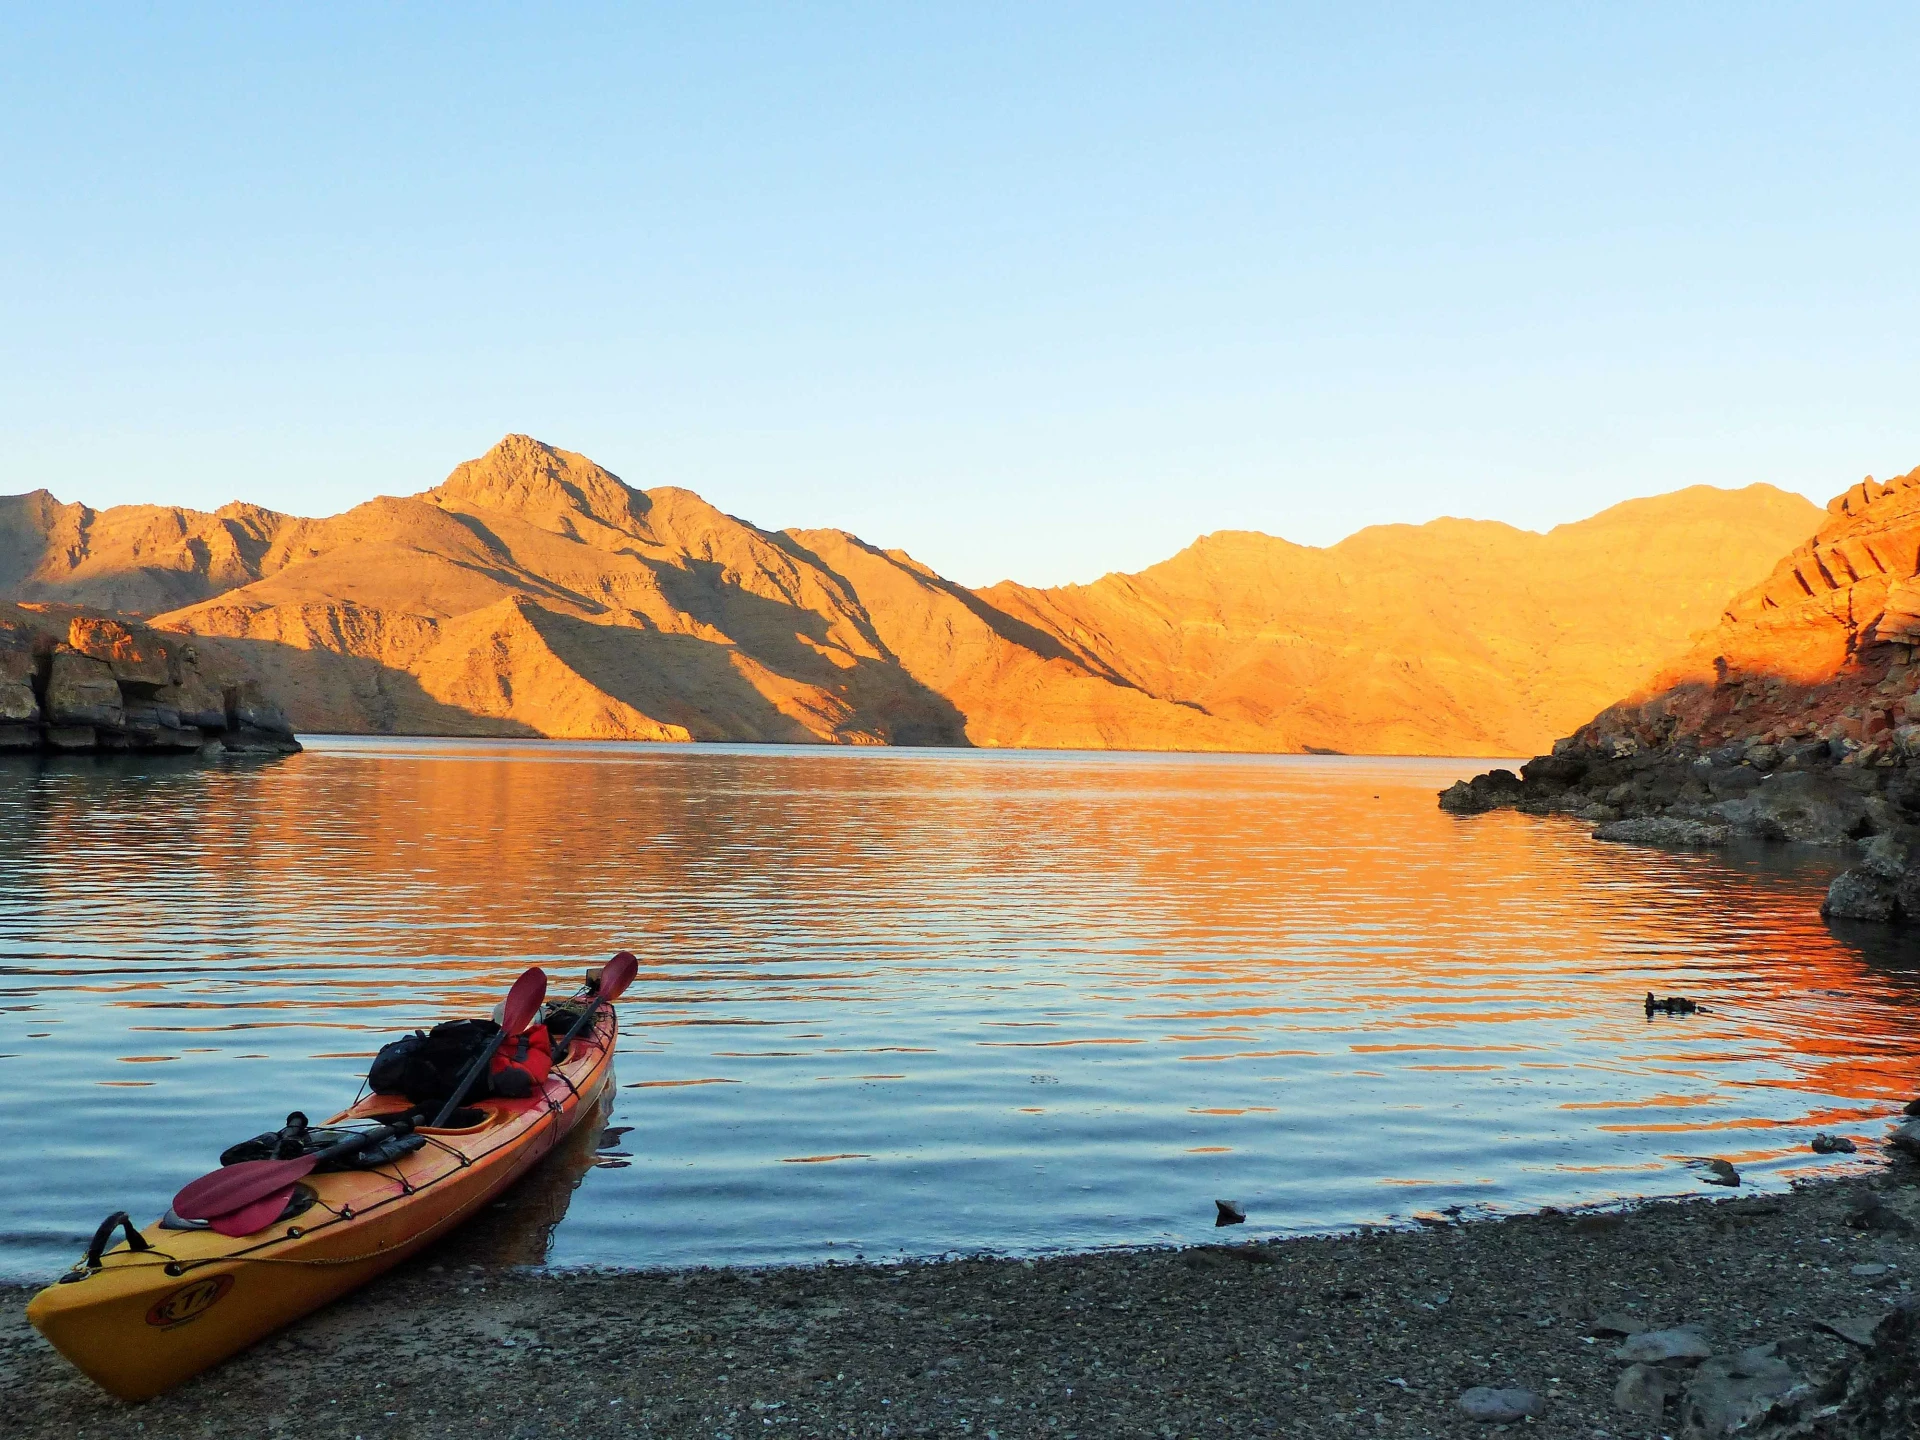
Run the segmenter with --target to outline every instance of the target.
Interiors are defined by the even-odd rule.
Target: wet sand
[[[1658,1421],[1613,1407],[1620,1338],[1594,1335],[1596,1317],[1616,1313],[1653,1328],[1695,1323],[1718,1353],[1777,1341],[1796,1373],[1818,1378],[1859,1353],[1819,1321],[1886,1314],[1920,1283],[1920,1194],[1910,1171],[1762,1196],[1735,1192],[1605,1214],[1531,1216],[1435,1228],[1192,1249],[885,1266],[594,1274],[450,1267],[431,1254],[156,1401],[135,1407],[111,1400],[65,1364],[24,1322],[25,1288],[0,1290],[0,1371],[10,1436],[83,1437],[284,1435],[321,1437],[935,1435],[1080,1437],[1258,1435],[1404,1438],[1485,1435],[1501,1427],[1468,1419],[1456,1402],[1469,1386],[1523,1387],[1541,1396],[1541,1414],[1506,1428],[1543,1438],[1678,1435],[1677,1411]],[[1877,1229],[1848,1224],[1865,1200],[1881,1201]]]

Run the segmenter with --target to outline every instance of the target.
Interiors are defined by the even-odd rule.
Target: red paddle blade
[[[601,971],[595,998],[611,1003],[619,998],[631,983],[637,972],[638,960],[631,952],[621,951],[616,954]]]
[[[281,1214],[294,1193],[295,1185],[289,1184],[263,1197],[226,1214],[210,1217],[210,1227],[214,1232],[233,1237],[241,1237],[254,1234],[272,1224]]]
[[[310,1155],[291,1159],[247,1161],[224,1167],[189,1183],[174,1197],[173,1210],[183,1219],[213,1219],[231,1214],[287,1188],[310,1172],[318,1160]]]
[[[544,1000],[547,988],[547,976],[540,967],[530,967],[514,982],[504,1003],[502,1021],[502,1033],[507,1036],[514,1036],[527,1029],[537,1014]]]

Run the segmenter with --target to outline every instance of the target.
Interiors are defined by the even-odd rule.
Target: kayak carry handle
[[[136,1252],[145,1251],[153,1248],[135,1228],[128,1212],[120,1211],[109,1215],[98,1227],[89,1245],[83,1265],[85,1269],[77,1268],[61,1278],[61,1284],[84,1278],[100,1268],[103,1255],[116,1227],[123,1227],[129,1249]]]

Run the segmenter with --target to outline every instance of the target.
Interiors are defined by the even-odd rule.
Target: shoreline
[[[1899,1161],[1888,1170],[1770,1193],[1653,1201],[1622,1210],[1523,1215],[1453,1224],[1163,1250],[747,1270],[568,1272],[450,1265],[434,1250],[151,1403],[130,1406],[102,1394],[33,1333],[21,1313],[32,1287],[0,1286],[0,1374],[20,1438],[259,1433],[310,1436],[636,1435],[1091,1436],[1225,1434],[1380,1437],[1389,1440],[1489,1434],[1458,1405],[1469,1387],[1522,1388],[1538,1396],[1539,1414],[1513,1426],[1539,1437],[1679,1436],[1684,1395],[1674,1394],[1660,1417],[1616,1407],[1623,1338],[1596,1330],[1694,1325],[1716,1358],[1775,1344],[1773,1363],[1805,1386],[1842,1376],[1862,1351],[1819,1322],[1870,1319],[1914,1301],[1920,1282],[1920,1172]],[[1672,1367],[1676,1391],[1721,1363]]]

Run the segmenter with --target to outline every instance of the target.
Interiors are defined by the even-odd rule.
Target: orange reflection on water
[[[1919,1089],[1910,1035],[1916,988],[1908,954],[1828,931],[1814,904],[1839,856],[1677,854],[1599,844],[1569,820],[1442,815],[1433,794],[1478,763],[322,742],[284,764],[227,768],[153,762],[56,764],[0,802],[0,937],[20,1012],[49,1037],[5,1045],[33,1062],[7,1103],[68,1176],[41,1207],[55,1229],[90,1211],[109,1171],[40,1120],[50,1099],[98,1089],[119,1060],[172,1058],[125,1108],[84,1101],[86,1121],[120,1162],[169,1137],[147,1174],[156,1192],[184,1157],[258,1129],[271,1110],[349,1093],[379,1039],[453,1013],[484,1013],[528,962],[565,976],[623,946],[646,962],[623,1010],[620,1119],[649,1141],[625,1169],[594,1169],[553,1242],[573,1259],[791,1258],[827,1241],[941,1248],[1160,1238],[1183,1223],[1185,1195],[1223,1186],[1266,1200],[1266,1224],[1304,1229],[1397,1213],[1382,1188],[1498,1193],[1502,1204],[1596,1197],[1590,1176],[1684,1176],[1663,1156],[1677,1133],[1711,1153],[1717,1137],[1860,1121]],[[858,1155],[870,1195],[792,1179],[796,1161]],[[898,1075],[820,1075],[822,1056],[897,1055]],[[1711,1013],[1647,1019],[1646,990],[1701,997]],[[273,1061],[238,1084],[227,1067],[244,1055]],[[1790,1146],[1752,1162],[1793,1174]],[[712,1219],[721,1183],[731,1219]]]

